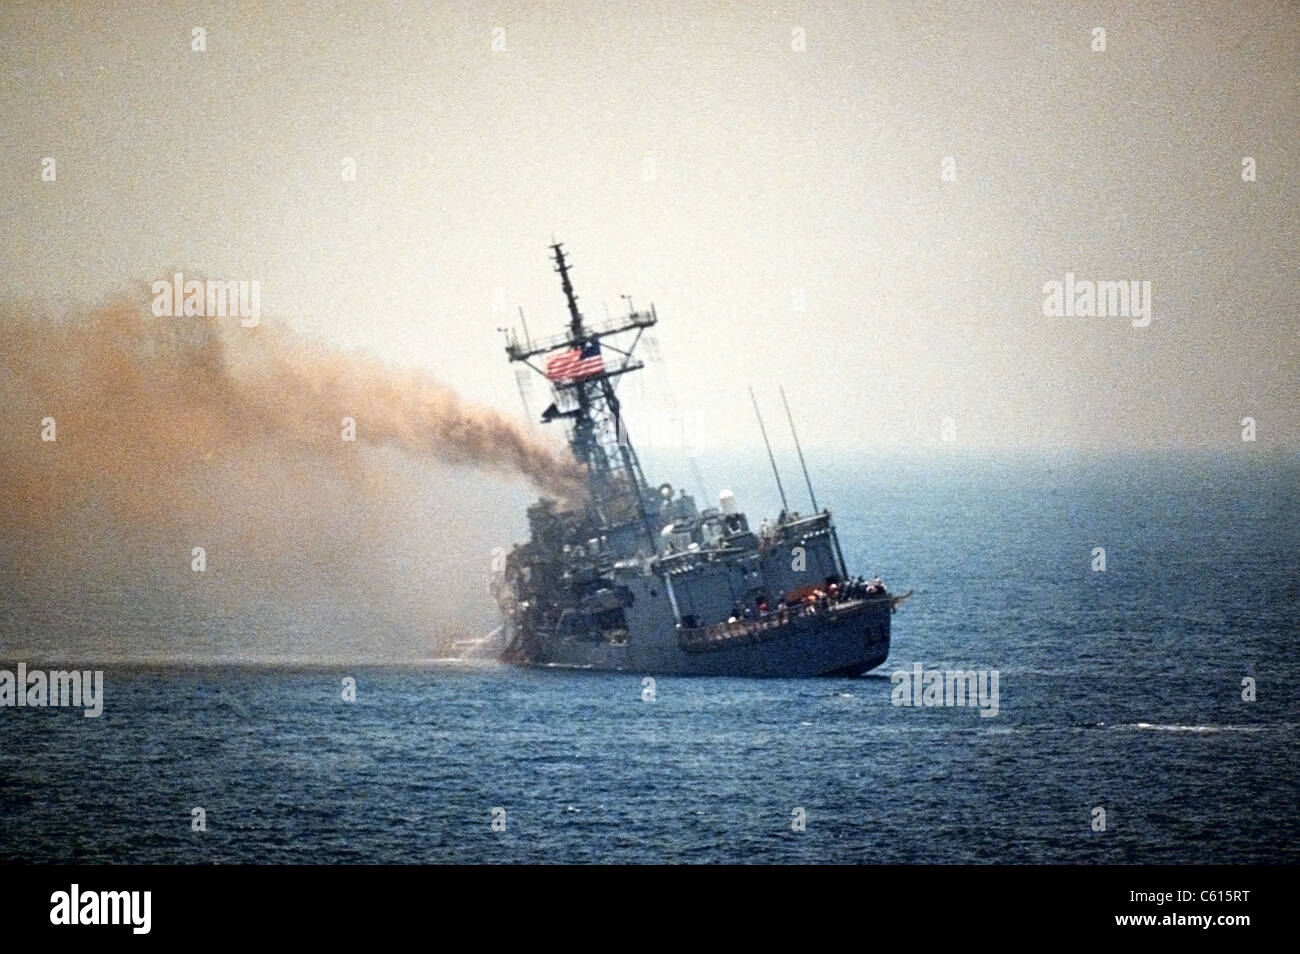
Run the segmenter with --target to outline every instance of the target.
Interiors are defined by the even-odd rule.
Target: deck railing
[[[820,617],[830,620],[836,620],[863,610],[876,603],[890,603],[891,597],[887,592],[876,596],[859,597],[821,603],[808,603],[795,606],[784,606],[758,617],[714,624],[703,627],[679,627],[679,644],[684,650],[695,651],[760,640],[779,635],[780,631],[804,619]]]

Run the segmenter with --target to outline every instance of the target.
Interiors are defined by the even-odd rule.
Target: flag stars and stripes
[[[577,380],[599,374],[605,370],[602,353],[598,341],[593,340],[586,343],[580,348],[572,348],[553,356],[547,361],[545,371],[547,377],[552,380]]]

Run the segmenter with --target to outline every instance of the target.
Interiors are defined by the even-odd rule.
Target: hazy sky
[[[933,446],[948,415],[963,446],[1241,446],[1241,417],[1257,419],[1258,446],[1294,451],[1300,438],[1297,357],[1297,6],[1293,3],[382,3],[30,3],[0,6],[0,158],[4,163],[0,298],[76,308],[124,293],[148,301],[148,283],[173,272],[261,282],[264,324],[293,324],[313,337],[425,368],[473,400],[523,413],[496,328],[524,308],[534,335],[557,330],[564,307],[545,249],[553,234],[568,245],[583,310],[594,319],[621,308],[620,293],[657,306],[666,372],[627,382],[627,394],[661,408],[664,383],[710,441],[735,445],[757,440],[746,387],[752,383],[774,417],[784,383],[810,444]],[[1043,285],[1076,278],[1151,282],[1154,321],[1140,329],[1123,317],[1045,317]],[[42,158],[56,158],[57,180],[41,181]],[[193,27],[206,29],[206,52],[191,50]],[[1242,158],[1255,159],[1257,182],[1242,181]],[[954,158],[956,182],[941,181],[943,158]],[[1094,51],[1094,26],[1105,28],[1105,51]],[[346,157],[356,160],[356,181],[342,179]]]

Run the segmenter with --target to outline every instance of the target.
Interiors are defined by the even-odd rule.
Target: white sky
[[[754,384],[776,430],[779,382],[787,387],[808,445],[933,446],[948,415],[968,446],[1241,447],[1240,418],[1257,418],[1259,446],[1294,451],[1300,431],[1297,411],[1297,9],[1294,4],[836,3],[32,3],[0,7],[1,298],[77,305],[127,293],[148,301],[148,283],[173,271],[262,282],[264,323],[292,323],[313,337],[427,368],[474,400],[522,413],[496,328],[523,305],[534,336],[559,329],[564,305],[545,249],[553,234],[568,245],[582,306],[592,319],[621,308],[620,293],[659,308],[659,341],[678,405],[701,413],[709,440],[728,446],[757,442],[746,386]],[[1042,285],[1076,277],[1152,281],[1155,322],[1140,330],[1122,318],[1044,318]],[[40,181],[43,156],[57,158],[57,182]],[[657,398],[653,377],[646,376],[629,397]],[[192,27],[206,28],[207,52],[190,51]],[[940,182],[943,157],[956,158],[957,182]],[[1241,181],[1242,157],[1256,159],[1258,182]],[[357,181],[342,182],[342,158],[357,159]],[[1105,53],[1090,49],[1094,26],[1107,29]],[[791,51],[793,29],[806,30],[806,52]],[[506,52],[491,51],[495,27],[505,29]],[[509,313],[492,313],[495,290],[503,289]]]

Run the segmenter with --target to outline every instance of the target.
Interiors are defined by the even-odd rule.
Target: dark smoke
[[[10,421],[27,423],[26,433],[9,433],[0,453],[0,489],[6,497],[5,519],[38,526],[52,519],[69,503],[89,493],[126,519],[207,502],[187,499],[192,477],[214,461],[281,449],[310,452],[321,466],[338,473],[357,473],[359,445],[390,445],[408,454],[522,475],[543,491],[563,498],[573,487],[575,468],[497,412],[468,405],[452,390],[419,371],[394,369],[371,357],[328,350],[268,327],[242,328],[237,321],[201,318],[156,318],[145,309],[119,304],[74,320],[54,322],[9,308],[0,312],[4,343],[0,395]],[[47,445],[40,440],[40,420],[55,418],[58,441]],[[356,444],[341,439],[344,417],[356,420]]]

